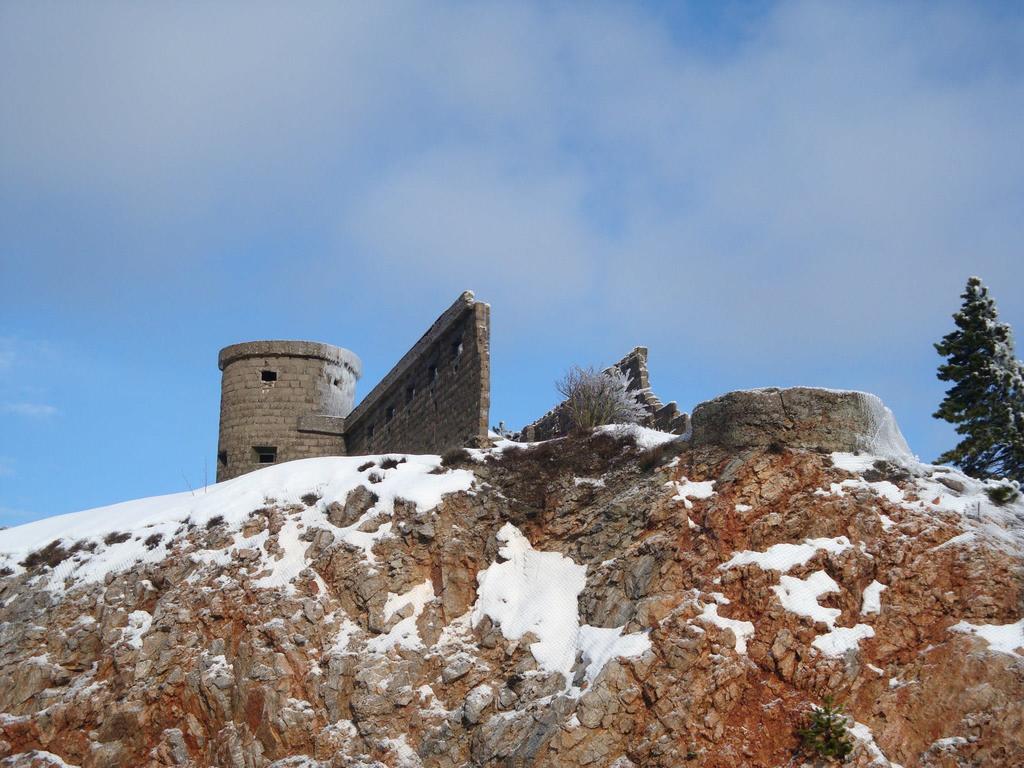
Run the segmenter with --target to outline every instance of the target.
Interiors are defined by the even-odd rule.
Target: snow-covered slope
[[[295,537],[299,528],[326,523],[325,509],[332,503],[343,503],[353,488],[363,485],[380,498],[356,520],[338,532],[340,539],[364,549],[372,560],[372,542],[390,532],[386,523],[371,535],[358,530],[361,523],[374,515],[390,516],[396,498],[412,502],[424,512],[434,508],[446,493],[469,490],[474,479],[470,472],[463,470],[430,474],[440,467],[438,456],[395,456],[393,468],[381,468],[384,457],[323,457],[287,462],[193,492],[147,498],[50,518],[0,531],[0,565],[18,573],[24,569],[21,564],[27,556],[57,541],[65,550],[78,549],[39,580],[51,589],[63,589],[66,580],[75,584],[92,582],[140,563],[158,563],[168,555],[170,545],[190,527],[206,527],[213,519],[237,532],[255,509],[270,505],[303,507],[302,514],[290,520],[282,539],[296,539],[293,547],[287,547],[283,564],[277,561],[269,584],[285,583],[301,566],[301,550],[306,549]],[[238,533],[224,552],[232,548],[259,547],[267,537],[263,534],[247,538]]]
[[[437,456],[326,458],[282,464],[195,492],[128,502],[0,531],[0,728],[0,763],[6,768],[141,766],[281,768],[444,768],[522,764],[542,767],[774,766],[791,761],[807,709],[829,693],[851,712],[855,768],[951,764],[999,765],[1024,760],[1018,732],[1024,709],[1024,502],[996,504],[987,495],[993,485],[916,461],[886,437],[874,444],[882,453],[830,453],[775,445],[732,451],[642,429],[614,426],[591,435],[523,446],[505,442],[442,463]]]

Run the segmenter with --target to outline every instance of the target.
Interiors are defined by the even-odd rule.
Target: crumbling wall
[[[682,435],[686,432],[689,422],[687,414],[679,411],[678,406],[674,401],[664,404],[651,392],[647,361],[648,351],[646,347],[636,347],[621,360],[606,370],[619,369],[629,380],[629,389],[647,412],[647,416],[641,423],[646,426],[663,431]],[[567,433],[571,428],[567,410],[563,401],[539,419],[523,428],[519,435],[521,440],[532,441],[550,439]]]
[[[450,448],[478,444],[487,438],[489,410],[489,305],[475,301],[473,292],[465,292],[440,317],[389,373],[359,404],[344,422],[346,448],[349,455],[392,452],[415,453],[441,453]]]

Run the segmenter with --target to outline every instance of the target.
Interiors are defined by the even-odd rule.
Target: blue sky
[[[382,3],[5,3],[0,6],[0,525],[198,485],[213,472],[219,397],[216,352],[226,344],[254,338],[313,338],[349,347],[365,362],[359,393],[367,392],[443,308],[467,287],[492,304],[492,420],[520,426],[555,403],[554,381],[570,363],[609,364],[637,344],[649,345],[654,391],[685,409],[726,390],[756,386],[808,384],[870,390],[892,406],[913,449],[927,459],[952,445],[953,431],[930,417],[942,395],[932,343],[948,330],[968,274],[987,281],[1005,319],[1024,333],[1021,236],[1024,181],[1024,12],[1019,4],[827,2],[692,3],[396,2]]]

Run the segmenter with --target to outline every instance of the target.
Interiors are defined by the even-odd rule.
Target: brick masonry
[[[416,453],[441,453],[452,447],[479,444],[487,438],[490,393],[489,306],[466,291],[444,312],[383,380],[353,409],[356,382],[361,374],[361,364],[355,353],[328,344],[298,341],[255,341],[223,348],[218,360],[222,375],[221,411],[217,471],[218,482],[262,467],[257,448],[276,448],[276,462],[319,456],[397,452]],[[262,371],[274,371],[277,381],[263,381]]]

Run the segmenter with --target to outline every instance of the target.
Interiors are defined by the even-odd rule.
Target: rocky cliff
[[[896,452],[832,452],[794,428],[765,439],[709,439],[707,427],[691,441],[639,428],[607,428],[594,435],[448,455],[313,459],[276,466],[198,492],[119,505],[0,531],[0,766],[450,767],[459,766],[780,766],[800,764],[798,731],[810,706],[831,695],[853,718],[851,766],[1010,766],[1024,763],[1024,503],[995,504],[982,483]],[[706,410],[705,426],[731,409],[748,414],[758,399],[790,406],[763,391]]]

